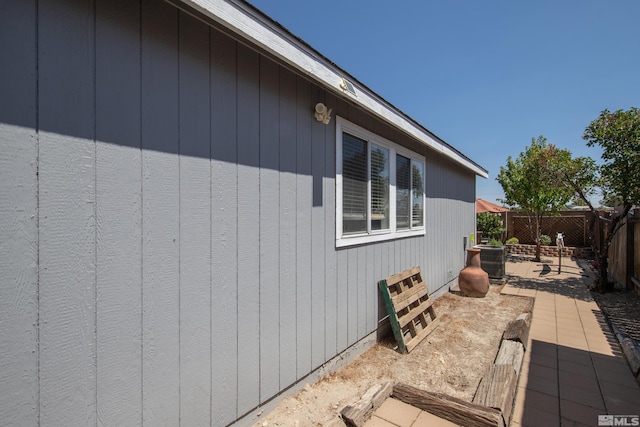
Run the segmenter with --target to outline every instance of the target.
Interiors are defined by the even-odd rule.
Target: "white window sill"
[[[372,234],[361,235],[343,236],[342,238],[336,239],[336,248],[337,248],[369,244],[379,242],[395,240],[409,237],[422,236],[426,235],[424,227],[419,229],[402,231],[397,231],[393,233],[389,232],[383,232]]]

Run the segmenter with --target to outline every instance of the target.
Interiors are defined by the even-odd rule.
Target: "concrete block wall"
[[[563,251],[563,256],[569,256],[579,258],[590,258],[594,256],[592,249],[583,247],[565,247]],[[528,255],[532,256],[535,255],[535,245],[517,244],[513,245],[507,245],[507,253],[514,255]],[[541,256],[556,257],[558,256],[558,250],[556,246],[541,246]]]

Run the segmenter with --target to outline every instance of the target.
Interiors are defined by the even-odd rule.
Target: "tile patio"
[[[507,264],[507,273],[511,278],[501,293],[535,298],[530,335],[519,382],[511,423],[511,427],[566,426],[598,426],[598,415],[640,415],[640,390],[602,313],[588,291],[586,284],[593,280],[591,270],[582,268],[584,261],[567,258],[562,259],[562,272],[558,273],[557,259],[543,259],[540,264],[523,257],[510,260]],[[366,427],[389,426],[394,427],[453,426],[449,422],[394,399],[388,399],[365,425]]]

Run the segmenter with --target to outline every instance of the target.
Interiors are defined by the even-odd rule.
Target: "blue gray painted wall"
[[[474,230],[475,174],[462,168],[252,48],[160,0],[23,0],[0,6],[0,324],[0,425],[224,425],[234,422],[377,329],[385,311],[378,300],[377,280],[419,264],[432,293],[444,292],[464,263],[463,238]],[[335,114],[426,156],[426,236],[336,250],[335,244],[335,122],[326,126],[314,120],[312,110],[317,101],[331,106]]]

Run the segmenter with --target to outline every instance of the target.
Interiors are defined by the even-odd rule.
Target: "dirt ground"
[[[628,290],[620,284],[616,284],[611,292],[603,294],[596,292],[592,292],[592,295],[598,304],[600,308],[607,316],[610,322],[616,325],[625,334],[636,341],[640,343],[640,296],[633,292]]]
[[[491,365],[497,353],[501,336],[508,322],[516,318],[520,314],[531,309],[532,299],[499,294],[501,287],[493,285],[485,298],[469,298],[451,293],[443,295],[433,303],[441,324],[409,354],[400,354],[394,350],[395,343],[391,336],[389,341],[380,342],[344,367],[312,384],[307,384],[298,394],[287,397],[271,413],[262,415],[253,426],[296,426],[300,427],[321,426],[335,418],[344,406],[355,403],[371,386],[389,381],[406,383],[429,391],[444,393],[470,401],[486,368]]]

